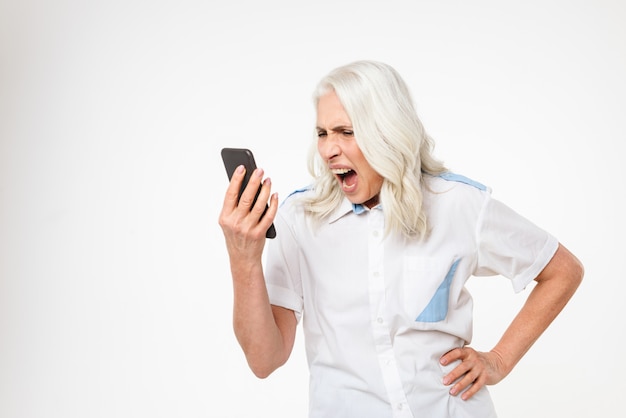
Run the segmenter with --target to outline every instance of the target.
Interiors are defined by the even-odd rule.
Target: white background
[[[301,330],[290,362],[266,380],[257,380],[248,369],[231,328],[232,290],[226,253],[217,220],[227,180],[218,151],[224,146],[251,147],[282,198],[309,181],[304,158],[315,120],[310,92],[328,70],[356,59],[377,59],[393,65],[410,84],[421,119],[437,143],[436,153],[453,170],[493,187],[494,196],[554,234],[584,262],[587,276],[572,302],[506,380],[490,389],[501,417],[613,417],[625,393],[624,324],[624,152],[626,104],[626,8],[621,1],[327,1],[154,1],[0,0],[0,418],[172,417],[305,417],[308,379]],[[514,294],[507,280],[485,277],[471,282],[476,302],[475,347],[491,348],[528,293]]]

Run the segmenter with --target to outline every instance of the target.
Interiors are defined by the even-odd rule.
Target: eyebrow
[[[346,130],[353,130],[353,127],[348,125],[341,125],[332,128],[329,130],[336,132]],[[319,131],[325,131],[327,130],[316,125],[316,130]]]

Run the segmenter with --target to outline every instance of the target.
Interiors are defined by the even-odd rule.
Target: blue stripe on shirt
[[[455,173],[449,172],[445,172],[437,176],[447,181],[453,181],[463,183],[474,187],[482,191],[487,191],[487,187],[484,185],[478,182],[461,175]]]

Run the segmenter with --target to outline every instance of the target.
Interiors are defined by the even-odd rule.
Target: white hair
[[[426,133],[418,117],[408,88],[396,70],[386,64],[373,61],[358,61],[335,69],[321,80],[314,92],[313,99],[316,107],[321,96],[334,91],[352,123],[356,142],[371,167],[384,178],[379,198],[384,211],[386,232],[399,232],[408,237],[424,237],[428,231],[428,223],[423,207],[423,174],[435,175],[446,171],[444,164],[433,157],[434,142]],[[314,195],[305,201],[305,210],[319,222],[331,214],[340,204],[344,196],[335,178],[317,152],[316,138],[309,153],[308,168],[315,179],[313,185]]]

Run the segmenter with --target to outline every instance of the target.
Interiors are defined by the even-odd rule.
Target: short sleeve
[[[501,275],[508,278],[512,281],[515,292],[520,292],[533,280],[538,276],[554,255],[559,245],[558,240],[550,234],[502,203],[488,196],[484,203],[477,229],[478,253],[476,270],[474,276]]]
[[[275,220],[275,227],[277,231],[277,236],[272,240],[268,241],[267,253],[265,271],[266,286],[271,304],[293,310],[296,315],[298,322],[302,316],[303,306],[303,299],[301,277],[299,259],[300,261],[299,247],[291,229],[288,224],[279,212]]]

